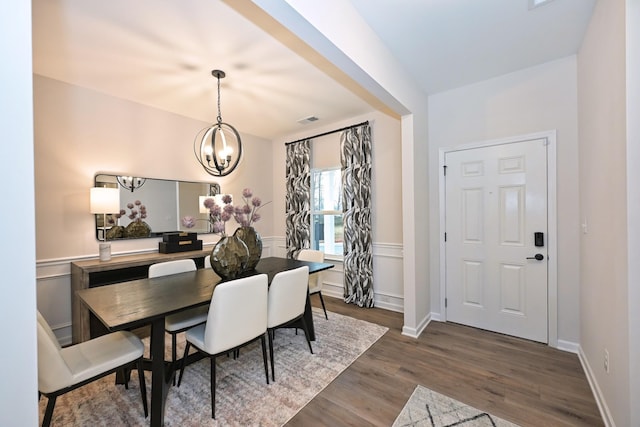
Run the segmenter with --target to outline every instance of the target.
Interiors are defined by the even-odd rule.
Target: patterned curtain
[[[374,307],[373,282],[372,234],[371,215],[371,155],[372,151],[370,126],[366,124],[355,128],[351,128],[341,134],[341,151],[343,202],[344,245],[344,298],[346,303],[354,303],[361,307]]]
[[[286,145],[286,195],[285,199],[286,209],[286,237],[287,257],[295,259],[301,249],[310,247],[310,186],[311,182],[310,165],[310,139],[300,142]]]

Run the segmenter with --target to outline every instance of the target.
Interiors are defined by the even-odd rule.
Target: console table
[[[81,302],[75,293],[79,290],[148,277],[148,269],[151,264],[180,259],[194,259],[198,268],[202,268],[204,264],[204,258],[211,253],[211,248],[203,250],[173,253],[169,254],[155,253],[115,256],[109,261],[102,261],[95,259],[72,262],[71,267],[72,334],[72,340],[74,344],[88,340],[107,331],[105,330],[99,331],[95,329],[101,327],[101,323],[95,319],[92,323],[90,312]]]

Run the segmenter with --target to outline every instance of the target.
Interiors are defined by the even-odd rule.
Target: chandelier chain
[[[220,76],[218,76],[217,79],[217,93],[218,97],[217,104],[218,112],[217,119],[217,123],[220,124],[222,123],[221,110],[220,90]]]

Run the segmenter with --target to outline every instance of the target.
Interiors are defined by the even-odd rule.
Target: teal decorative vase
[[[246,227],[244,226],[239,228],[235,231],[234,236],[238,236],[246,245],[248,249],[249,255],[248,261],[245,268],[245,271],[254,270],[260,260],[262,252],[262,246],[263,248],[261,237],[253,227]]]
[[[216,244],[212,250],[210,260],[211,266],[216,273],[223,279],[230,279],[235,278],[245,270],[249,257],[249,252],[245,243],[235,234],[231,236],[223,236]]]

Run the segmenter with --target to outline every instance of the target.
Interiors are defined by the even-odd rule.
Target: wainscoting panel
[[[70,264],[72,260],[53,260],[55,261],[38,262],[36,269],[36,284],[37,308],[48,322],[62,345],[71,344],[72,340],[71,323],[71,305]]]
[[[71,292],[70,263],[92,257],[79,257],[75,258],[46,260],[37,262],[36,271],[37,289],[37,307],[48,322],[62,345],[66,345],[72,343],[71,322]],[[404,302],[403,293],[402,244],[373,243],[374,267],[374,301],[376,307],[399,312],[403,312]],[[323,294],[342,299],[343,295],[343,266],[341,260],[326,260],[336,266],[325,272],[323,279]],[[263,257],[271,256],[286,257],[285,237],[263,237]],[[127,255],[150,252],[150,250],[128,251]]]

